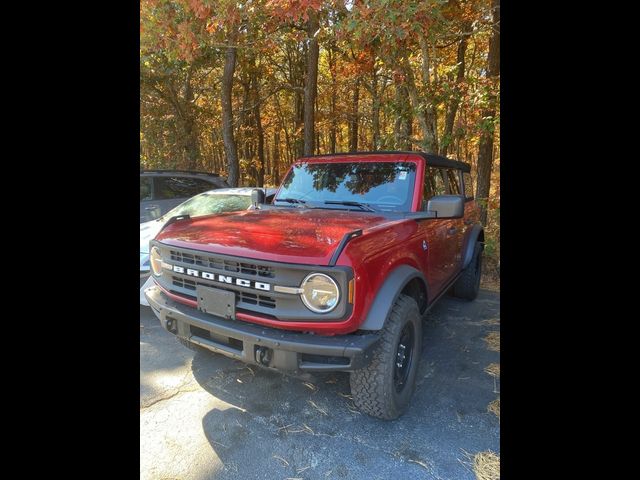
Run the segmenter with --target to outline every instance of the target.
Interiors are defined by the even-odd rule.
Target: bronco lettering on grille
[[[176,265],[169,265],[169,269],[174,272],[205,279],[227,284],[234,284],[241,287],[252,288],[264,291],[271,291],[271,285],[267,283],[233,277],[209,272],[205,272],[190,268],[186,268]]]

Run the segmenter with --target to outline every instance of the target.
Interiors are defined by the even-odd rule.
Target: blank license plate
[[[219,289],[197,285],[196,289],[198,309],[206,313],[229,319],[235,319],[235,293]]]

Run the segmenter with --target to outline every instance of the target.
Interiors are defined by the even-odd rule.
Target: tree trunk
[[[285,136],[285,157],[291,158],[292,154],[292,148],[290,136],[288,131],[286,122],[279,101],[277,93],[274,97],[274,102],[276,106],[276,111],[278,115],[279,123],[281,129],[284,130]],[[277,130],[278,134],[278,146],[279,144],[279,130]],[[278,154],[278,160],[281,158]]]
[[[242,62],[239,67],[239,72],[246,72],[240,78],[239,82],[242,88],[242,98],[241,107],[238,116],[238,123],[241,127],[238,133],[237,143],[240,145],[240,157],[246,161],[251,159],[253,155],[252,148],[253,136],[251,131],[253,123],[251,101],[251,80],[246,73],[247,68],[243,68]]]
[[[413,144],[411,140],[413,135],[413,113],[410,108],[406,114],[403,124],[401,134],[404,139],[403,149],[411,151],[413,148]]]
[[[441,154],[445,156],[452,150],[453,145],[453,132],[455,120],[459,106],[461,93],[460,89],[465,77],[465,57],[468,43],[469,33],[472,27],[470,22],[464,22],[461,27],[463,32],[462,37],[458,45],[457,56],[457,69],[456,84],[446,116],[442,141],[440,146]]]
[[[477,178],[476,197],[480,205],[480,215],[482,224],[486,225],[487,220],[488,200],[490,192],[491,174],[493,163],[493,147],[495,127],[495,118],[497,103],[497,97],[495,91],[495,80],[500,76],[500,0],[492,0],[493,22],[493,33],[489,44],[487,78],[491,80],[490,91],[486,108],[482,113],[482,119],[489,120],[487,128],[483,128],[480,138],[478,150]]]
[[[294,110],[293,129],[291,133],[291,138],[287,137],[287,141],[291,148],[288,148],[288,158],[294,158],[301,157],[304,153],[303,127],[304,121],[304,100],[303,96],[304,88],[305,62],[307,48],[304,45],[302,55],[301,55],[296,45],[295,49],[289,57],[289,79],[290,85],[295,86],[294,95]]]
[[[407,86],[413,107],[414,111],[418,111],[418,116],[423,134],[422,147],[426,152],[436,154],[438,150],[437,119],[437,106],[431,93],[432,88],[431,86],[432,82],[430,73],[431,57],[429,53],[429,45],[425,36],[420,36],[420,44],[422,55],[422,76],[424,85],[427,87],[427,103],[425,107],[421,108],[412,68],[406,58],[404,62],[404,68],[407,80]]]
[[[372,122],[372,147],[374,151],[379,150],[381,145],[380,136],[380,102],[378,98],[373,101],[372,114],[373,117]]]
[[[310,8],[309,11],[309,18],[307,24],[308,51],[307,56],[307,68],[304,92],[304,156],[313,155],[314,151],[314,141],[315,137],[314,130],[314,122],[315,114],[314,110],[317,91],[317,83],[319,52],[319,46],[317,38],[317,33],[319,29],[319,22],[317,12]]]
[[[215,128],[211,134],[212,145],[213,157],[213,172],[217,173],[221,170],[220,163],[220,156],[218,146],[218,132]]]
[[[190,68],[183,84],[184,91],[182,95],[175,87],[173,80],[169,80],[166,84],[166,90],[161,89],[156,85],[151,86],[164,100],[170,104],[175,115],[175,119],[170,128],[170,144],[176,145],[176,152],[169,146],[169,156],[172,168],[183,168],[196,169],[199,163],[200,152],[196,124],[193,112],[193,92],[191,83],[192,69]],[[167,150],[163,146],[162,151]]]
[[[397,106],[398,112],[394,126],[394,135],[396,147],[401,150],[412,150],[411,138],[412,134],[412,130],[413,116],[406,86],[398,81],[395,86],[395,102]]]
[[[254,107],[253,107],[256,126],[257,146],[258,167],[257,176],[257,186],[264,187],[265,165],[264,142],[264,134],[261,120],[260,101],[260,87],[257,79],[257,75],[254,75],[252,79],[253,84],[254,102]]]
[[[336,143],[337,121],[336,106],[337,100],[337,96],[336,65],[336,56],[333,48],[330,48],[328,52],[329,68],[331,76],[331,101],[330,110],[331,120],[329,136],[329,153],[336,154]]]
[[[357,78],[354,87],[352,101],[352,108],[350,116],[349,129],[349,152],[356,152],[358,148],[358,137],[359,117],[358,113],[359,101],[359,90],[360,78]]]
[[[375,151],[380,148],[380,95],[378,91],[378,80],[377,71],[374,69],[372,76],[372,84],[371,88],[372,102],[372,150]]]
[[[227,166],[228,174],[227,183],[232,187],[237,187],[239,179],[239,166],[237,152],[237,148],[234,137],[233,126],[232,94],[233,80],[235,70],[237,50],[235,46],[238,35],[237,27],[234,24],[230,29],[227,39],[229,45],[226,49],[223,75],[221,89],[222,123],[224,149],[227,160]]]
[[[183,123],[184,147],[187,159],[187,168],[191,170],[197,170],[200,162],[200,152],[196,122],[194,117],[193,106],[194,98],[192,84],[192,68],[189,68],[186,76],[184,88],[184,114]]]
[[[268,134],[264,134],[264,146],[265,164],[264,173],[266,179],[266,175],[271,175],[272,169],[272,160],[271,158],[272,150],[269,142],[270,138]],[[269,181],[265,183],[272,184],[272,176]]]
[[[315,129],[315,147],[314,149],[315,155],[320,155],[321,151],[321,136],[320,129]],[[317,114],[320,110],[319,101],[318,102],[318,97],[316,94],[315,106],[316,120],[317,118]]]
[[[278,186],[280,183],[279,167],[280,159],[280,132],[278,127],[276,126],[274,134],[274,143],[272,159],[272,180],[274,185]]]
[[[423,138],[421,142],[421,146],[426,153],[437,153],[437,149],[435,146],[435,139],[427,117],[427,109],[421,108],[420,101],[412,69],[408,62],[405,62],[404,70],[405,76],[404,86],[406,87],[413,111],[417,113],[421,129],[423,133]]]

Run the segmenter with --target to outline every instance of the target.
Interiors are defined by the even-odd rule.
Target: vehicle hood
[[[318,265],[327,265],[334,251],[346,233],[360,229],[364,231],[391,222],[387,217],[374,213],[321,209],[285,208],[254,210],[200,217],[176,222],[168,226],[157,236],[157,240],[165,244],[222,254],[239,256],[263,260]]]
[[[149,253],[149,243],[158,233],[162,228],[165,222],[157,220],[151,220],[153,221],[145,222],[140,224],[140,253],[147,254]]]

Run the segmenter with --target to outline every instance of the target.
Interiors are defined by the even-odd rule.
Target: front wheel
[[[415,380],[422,349],[422,323],[417,303],[413,298],[401,294],[396,301],[381,333],[381,337],[374,349],[372,359],[367,367],[351,372],[350,377],[351,391],[355,405],[362,411],[374,417],[388,420],[397,418],[404,413],[411,399],[415,386]]]

